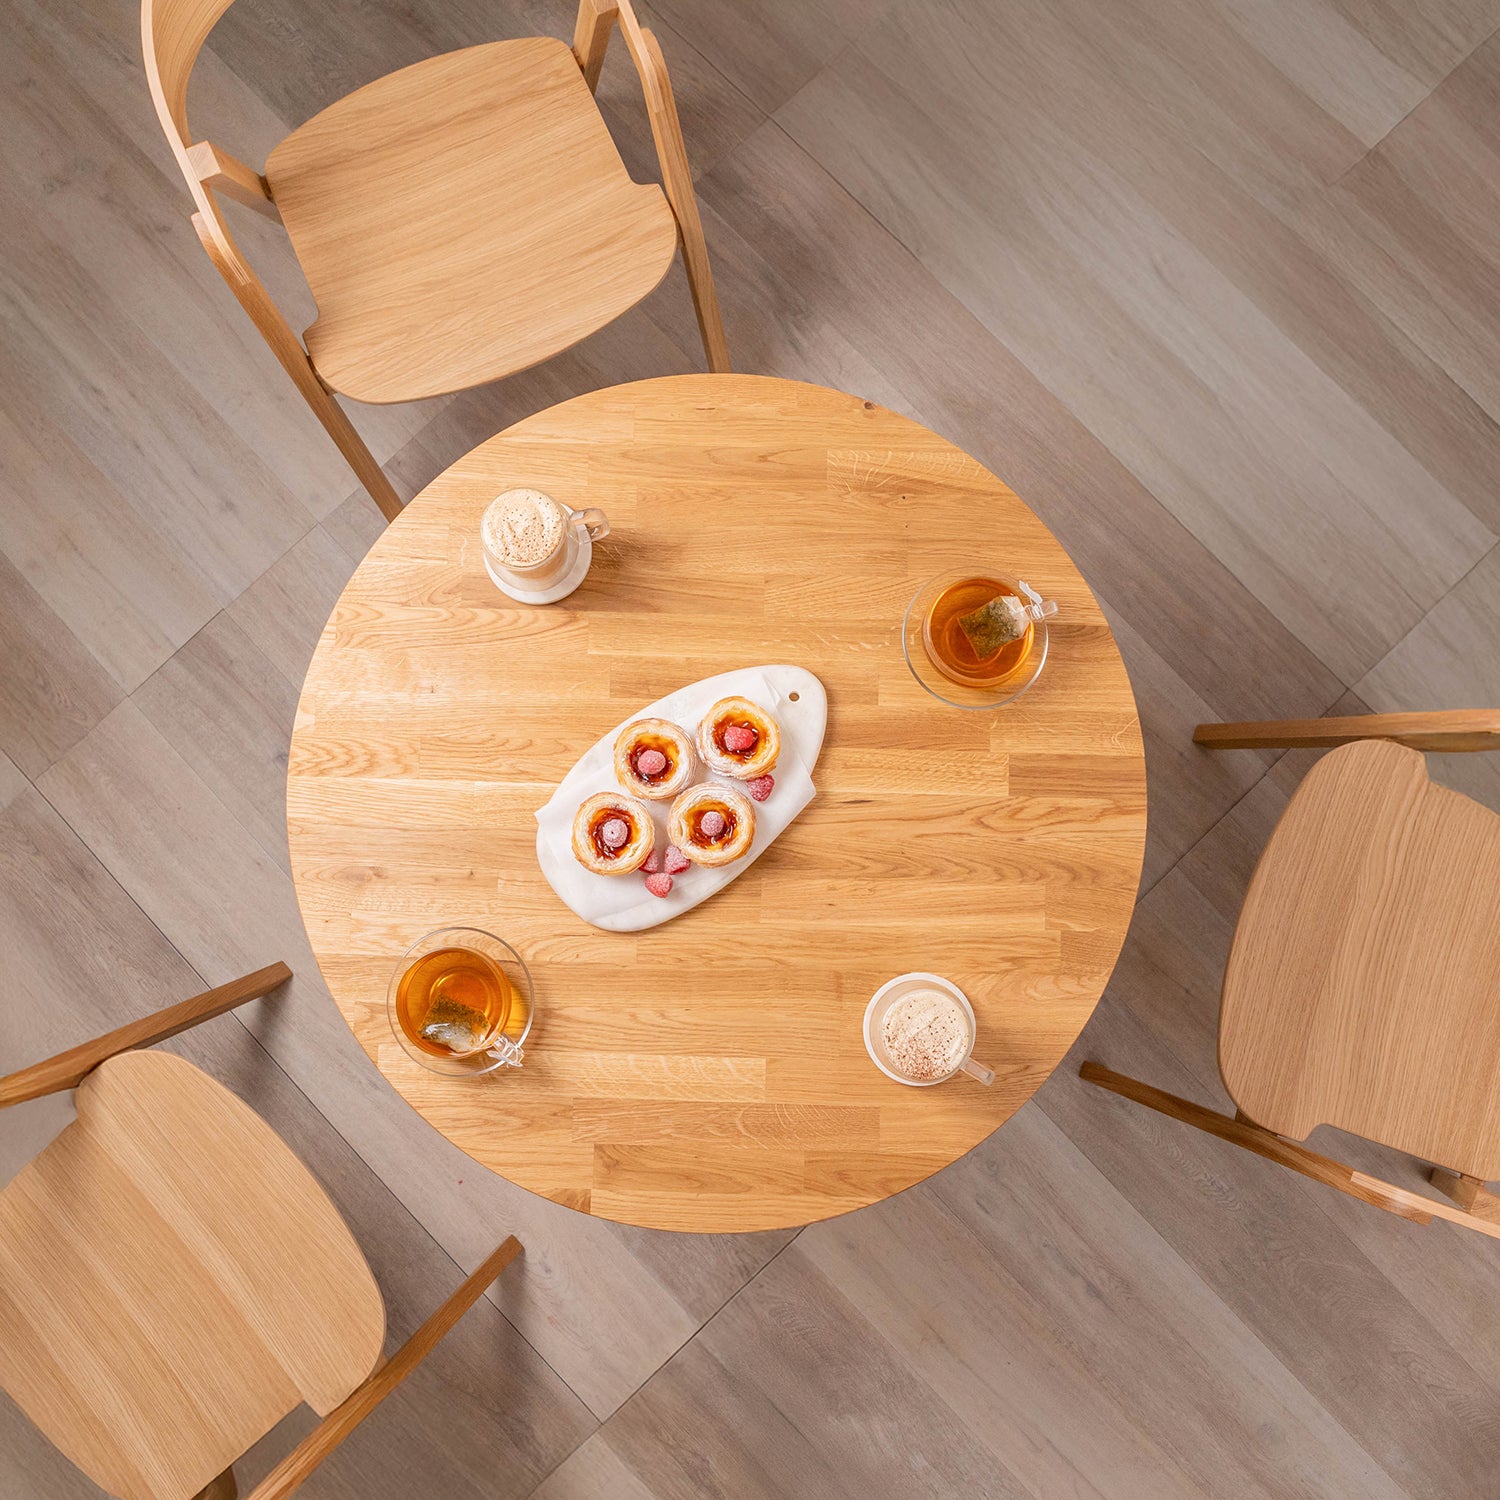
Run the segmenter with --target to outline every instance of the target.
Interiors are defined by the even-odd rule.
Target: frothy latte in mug
[[[484,513],[481,529],[482,542],[489,555],[501,566],[521,570],[537,569],[562,550],[567,530],[567,517],[562,507],[548,495],[534,489],[518,488],[503,493],[493,501]]]
[[[916,1082],[930,1082],[950,1076],[964,1061],[973,1046],[973,1037],[968,1015],[952,994],[931,985],[907,991],[891,1004],[881,1023],[880,1041],[893,1069]]]

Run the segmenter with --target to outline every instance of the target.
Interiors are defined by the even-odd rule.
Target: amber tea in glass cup
[[[450,1076],[468,1076],[521,1065],[534,1011],[530,975],[516,951],[491,934],[472,928],[447,928],[426,935],[404,954],[391,980],[387,1002],[392,1028],[406,1052],[429,1069]]]
[[[1018,636],[996,641],[986,650],[982,636],[977,644],[962,624],[982,612],[997,599],[1020,599],[1015,584],[978,574],[956,579],[940,592],[928,610],[923,627],[924,646],[935,667],[953,680],[968,686],[991,687],[1022,667],[1031,648],[1034,632],[1032,621],[1025,621]]]
[[[964,708],[994,708],[1014,699],[1036,680],[1046,659],[1048,636],[1046,620],[1058,609],[1023,581],[1013,582],[988,568],[972,567],[944,573],[924,584],[910,602],[903,628],[903,650],[910,670],[924,688],[947,703]]]

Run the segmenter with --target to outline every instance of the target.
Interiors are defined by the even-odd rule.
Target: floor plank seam
[[[148,913],[135,896],[118,878],[105,861],[41,786],[33,782],[33,788],[52,812],[68,830],[113,885],[137,911],[143,919],[206,989],[212,987],[209,980]],[[172,1002],[164,999],[163,1004]]]
[[[223,800],[191,766],[194,775],[206,794],[211,796],[244,833],[256,849],[267,858],[285,878],[290,879],[289,871],[283,863],[279,850],[268,847],[263,841]],[[222,618],[238,629],[238,624],[226,608],[221,610],[201,627],[178,651],[185,650],[205,631]],[[145,706],[137,702],[133,692],[127,698],[156,733],[166,738]],[[284,682],[289,681],[276,665],[267,659],[252,639],[251,644],[271,671]],[[176,659],[179,652],[175,652],[156,672],[162,671]],[[154,672],[135,692],[141,692],[158,675]],[[300,685],[288,683],[294,690]],[[285,823],[284,801],[282,823]]]
[[[1363,153],[1326,184],[1329,189],[1337,188],[1353,172],[1371,156],[1380,150],[1389,139],[1418,110],[1428,103],[1442,86],[1500,33],[1500,25],[1498,25],[1480,39],[1439,78],[1432,83],[1425,95],[1407,110],[1374,142],[1369,145]]]
[[[1412,626],[1375,662],[1365,671],[1356,683],[1351,685],[1349,691],[1359,694],[1362,687],[1427,621],[1475,572],[1500,553],[1500,538],[1473,562],[1471,566],[1444,591]],[[1431,706],[1423,704],[1412,707],[1423,708]],[[1471,705],[1476,707],[1492,705]]]
[[[652,1371],[623,1397],[606,1417],[600,1418],[588,1407],[598,1424],[596,1429],[573,1448],[528,1493],[534,1495],[589,1441],[600,1432],[686,1349],[739,1297],[788,1250],[798,1241],[809,1226],[804,1225],[738,1287],[720,1302],[688,1337],[670,1351]]]
[[[1131,1199],[1083,1144],[1070,1134],[1065,1124],[1050,1113],[1044,1100],[1038,1096],[1031,1101],[1080,1155],[1113,1195],[1118,1198],[1179,1268],[1200,1285],[1224,1310],[1225,1315],[1244,1331],[1245,1337],[1263,1350],[1267,1357],[1282,1369],[1311,1406],[1321,1412],[1334,1427],[1345,1435],[1352,1446],[1367,1457],[1371,1464],[1388,1477],[1394,1489],[1403,1494],[1410,1494],[1398,1478],[1329,1408],[1308,1386],[1294,1369],[1219,1291],[1206,1276]],[[1333,1232],[1369,1265],[1374,1274],[1393,1285],[1385,1274],[1346,1233],[1338,1224],[1332,1223]],[[1327,1216],[1321,1204],[1314,1204],[1317,1210]],[[1093,1087],[1077,1080],[1078,1088]],[[1305,1187],[1316,1188],[1317,1184],[1303,1183]],[[1221,1205],[1215,1205],[1213,1211],[1222,1212]]]

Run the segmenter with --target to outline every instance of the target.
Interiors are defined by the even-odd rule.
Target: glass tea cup
[[[611,527],[603,511],[592,507],[576,511],[540,490],[524,487],[507,490],[492,501],[481,518],[481,548],[487,573],[501,591],[521,602],[549,603],[567,596],[583,582],[591,563],[593,542],[609,535]]]
[[[430,932],[407,949],[395,968],[388,989],[388,1018],[393,1032],[406,1053],[429,1070],[450,1077],[477,1076],[504,1067],[520,1067],[534,1016],[533,988],[529,971],[517,952],[496,936],[475,928],[451,927]]]
[[[999,570],[977,565],[942,573],[922,584],[907,607],[902,633],[903,654],[914,678],[931,694],[949,705],[967,709],[993,709],[1015,700],[1036,681],[1047,659],[1049,618],[1058,611],[1055,601],[1045,600],[1023,580],[1011,582]]]
[[[972,1055],[977,1033],[976,1018],[967,996],[952,982],[932,973],[913,971],[889,980],[874,993],[866,1009],[863,1026],[864,1041],[872,1060],[880,1070],[895,1081],[909,1086],[926,1087],[945,1082],[960,1072],[965,1072],[987,1087],[995,1081],[993,1071],[976,1062]],[[958,1061],[929,1077],[916,1076],[904,1070],[886,1045],[885,1022],[897,1003],[922,991],[934,991],[957,1006],[967,1032]]]

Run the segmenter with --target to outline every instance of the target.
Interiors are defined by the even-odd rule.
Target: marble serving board
[[[813,775],[827,725],[827,698],[822,683],[811,671],[786,664],[738,669],[700,680],[672,692],[614,726],[582,755],[538,813],[537,862],[553,890],[576,915],[602,930],[638,932],[666,922],[703,902],[744,873],[816,796]],[[624,725],[642,718],[661,718],[679,724],[692,735],[707,709],[720,698],[743,695],[775,717],[782,737],[771,797],[756,806],[756,834],[746,856],[718,869],[694,866],[674,878],[673,890],[664,898],[650,895],[641,873],[607,877],[587,870],[571,854],[571,825],[578,806],[592,793],[621,790],[613,771],[613,744]],[[669,801],[647,803],[656,824],[656,848],[666,849]],[[743,787],[743,783],[704,770],[699,779]]]

